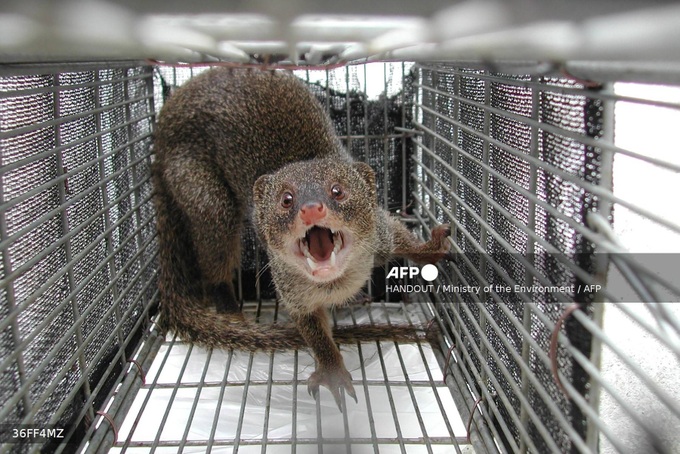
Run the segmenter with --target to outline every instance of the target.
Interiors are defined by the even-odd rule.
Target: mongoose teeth
[[[303,238],[304,239],[299,240],[299,243],[300,249],[305,257],[309,260],[312,260],[312,257],[309,251],[308,244],[307,240]]]
[[[331,231],[333,244],[333,250],[331,262],[332,265],[335,266],[335,255],[342,249],[344,245],[342,233],[332,229],[328,229]],[[305,258],[310,259],[316,261],[309,251],[309,233],[307,232],[304,237],[299,239],[298,242],[299,248]]]
[[[306,259],[309,266],[312,271],[316,270],[317,266],[316,262],[312,259],[312,258],[308,257]]]
[[[335,232],[333,233],[334,245],[334,252],[338,252],[343,246],[343,241],[342,234],[339,232]]]
[[[301,258],[301,265],[309,276],[314,280],[321,280],[326,281],[331,279],[335,279],[344,273],[343,268],[351,242],[351,238],[345,237],[348,233],[328,227],[315,225],[304,233],[306,234],[297,240],[295,247],[297,256]],[[320,235],[324,235],[327,233],[330,237],[330,245],[326,237],[320,238]],[[319,242],[325,243],[321,246]]]

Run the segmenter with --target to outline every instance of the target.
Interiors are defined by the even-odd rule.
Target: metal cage
[[[599,17],[595,10],[561,15],[569,21],[544,28],[545,11],[512,21],[499,13],[508,11],[498,2],[442,10],[431,19],[303,18],[290,21],[287,34],[265,15],[189,16],[149,15],[134,19],[110,5],[94,1],[81,11],[72,6],[48,23],[38,15],[18,14],[26,28],[11,39],[0,29],[0,391],[0,452],[426,452],[430,453],[673,452],[680,450],[680,288],[675,277],[680,264],[680,220],[675,209],[680,167],[673,131],[680,114],[679,71],[674,62],[651,62],[658,55],[678,56],[672,40],[658,38],[675,30],[676,7],[644,11],[659,30],[640,25],[616,43],[600,32],[640,22],[626,14]],[[429,323],[438,329],[437,341],[405,344],[386,341],[345,346],[342,351],[360,400],[341,413],[323,389],[318,402],[307,395],[304,381],[313,367],[313,358],[304,350],[268,354],[202,349],[157,329],[157,245],[150,179],[155,116],[172,89],[219,59],[221,64],[284,67],[303,79],[329,113],[346,148],[376,170],[379,202],[425,238],[436,223],[451,223],[454,260],[439,264],[437,279],[389,277],[397,262],[375,272],[364,289],[373,301],[334,310],[333,323]],[[285,319],[266,273],[266,255],[248,231],[236,283],[244,311],[261,323]],[[52,38],[47,55],[33,45],[40,36]],[[92,20],[102,28],[79,26],[106,12],[111,22]],[[133,23],[156,34],[125,35]],[[152,61],[120,61],[140,54],[159,57]],[[447,31],[445,25],[454,18],[463,32]],[[431,0],[420,6],[437,13],[441,5]],[[0,26],[10,24],[11,13],[0,12]],[[162,31],[182,31],[179,44]],[[410,15],[416,7],[399,3],[399,11]]]

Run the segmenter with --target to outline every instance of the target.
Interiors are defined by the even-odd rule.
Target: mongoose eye
[[[288,209],[292,207],[294,198],[292,193],[291,193],[287,191],[282,194],[281,199],[281,206],[284,208]]]
[[[339,184],[334,184],[331,188],[331,194],[333,198],[334,199],[340,201],[345,199],[346,198],[346,194],[343,187]]]

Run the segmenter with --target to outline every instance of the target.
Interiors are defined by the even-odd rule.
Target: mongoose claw
[[[352,379],[350,373],[343,367],[336,369],[318,369],[309,376],[308,383],[308,392],[316,401],[318,398],[319,390],[319,386],[322,385],[330,391],[340,411],[343,412],[341,393],[342,389],[358,403],[356,393],[352,384]]]
[[[444,255],[443,259],[449,261],[455,261],[456,259],[456,254],[452,252],[448,252]]]
[[[316,400],[318,400],[319,387],[318,383],[317,385],[311,384],[313,383],[308,383],[308,388],[307,386],[308,394],[311,396]]]
[[[451,228],[449,224],[442,224],[435,227],[432,232],[432,236],[435,237],[435,236],[448,237],[451,235]]]
[[[440,247],[444,247],[449,248],[442,243],[445,243],[445,239],[451,235],[451,228],[449,224],[442,224],[433,228],[431,232],[431,241],[440,245]]]

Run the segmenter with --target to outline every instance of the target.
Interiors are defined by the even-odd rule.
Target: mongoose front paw
[[[315,400],[318,399],[319,387],[321,385],[329,389],[334,398],[337,405],[341,412],[343,411],[340,390],[344,388],[348,395],[358,402],[355,391],[352,384],[352,378],[350,374],[343,365],[335,368],[319,368],[311,374],[308,380],[308,393],[313,396]]]
[[[449,224],[442,224],[433,228],[431,232],[431,239],[423,245],[421,251],[415,259],[416,262],[424,264],[434,264],[443,259],[452,259],[452,255],[450,252],[450,243],[447,238],[451,235],[451,228]]]

